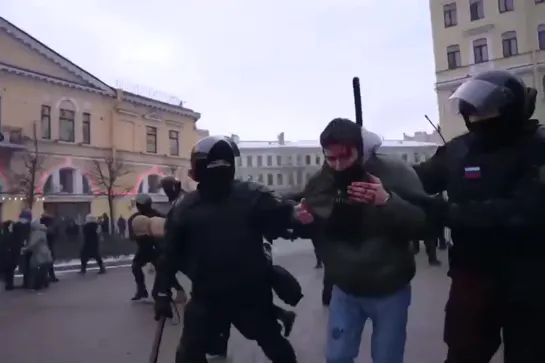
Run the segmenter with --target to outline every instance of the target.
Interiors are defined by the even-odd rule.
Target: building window
[[[276,177],[277,181],[277,184],[278,186],[282,186],[284,182],[283,178],[283,174],[279,173],[278,173]]]
[[[293,186],[295,183],[294,177],[293,173],[290,172],[288,175],[288,184],[289,186]]]
[[[75,111],[64,109],[60,109],[59,122],[59,140],[67,142],[75,142]]]
[[[483,0],[470,0],[470,20],[473,21],[479,20],[484,18],[484,9]]]
[[[248,167],[252,167],[253,165],[252,161],[252,157],[253,156],[249,155],[247,156],[246,157],[246,166]]]
[[[170,155],[177,156],[179,155],[179,131],[169,130],[169,149]]]
[[[157,153],[157,129],[156,127],[146,126],[146,152],[149,153]]]
[[[544,92],[545,94],[545,76],[543,76],[542,81],[543,94]]]
[[[273,158],[272,155],[267,155],[267,166],[270,166],[268,167],[272,166],[273,162]]]
[[[459,45],[450,45],[447,49],[447,57],[448,69],[455,69],[459,67],[461,67],[461,56],[460,49]]]
[[[258,155],[257,158],[256,162],[257,166],[258,167],[262,167],[263,165],[263,159],[262,155]]]
[[[277,155],[276,158],[277,167],[278,166],[282,166],[282,159],[281,155]]]
[[[258,174],[258,179],[256,180],[260,183],[263,183],[264,179],[264,178],[263,174],[259,173],[261,174]]]
[[[305,155],[305,164],[307,165],[311,165],[311,155]]]
[[[316,155],[315,159],[316,165],[321,166],[322,164],[322,159],[320,155]]]
[[[41,127],[41,138],[47,140],[51,139],[51,106],[46,105],[42,105],[41,108],[40,129]]]
[[[267,174],[267,184],[268,186],[272,186],[274,182],[273,178],[273,174],[269,174],[271,173]]]
[[[75,174],[73,169],[69,168],[63,168],[58,171],[59,175],[60,191],[62,193],[66,193],[73,194],[74,192],[74,179]]]
[[[401,155],[402,159],[402,160],[407,161],[408,161],[408,155],[407,154],[403,154]]]
[[[487,62],[489,60],[488,55],[487,39],[483,38],[480,38],[473,41],[474,62],[475,64]]]
[[[514,0],[498,0],[498,2],[499,12],[502,13],[512,11],[514,10]]]
[[[505,58],[514,56],[518,54],[518,46],[516,32],[514,31],[509,31],[502,34],[503,55]]]
[[[545,24],[542,24],[538,26],[538,39],[539,49],[541,50],[545,50]]]
[[[91,144],[91,114],[89,113],[83,113],[82,126],[82,143],[85,144]]]
[[[457,25],[457,8],[456,3],[448,3],[450,4],[445,4],[443,7],[444,19],[444,24],[445,28],[452,27]]]
[[[296,165],[298,166],[302,166],[303,164],[303,159],[302,155],[298,154],[296,156]]]

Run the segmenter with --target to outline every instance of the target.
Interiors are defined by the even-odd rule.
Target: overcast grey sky
[[[213,134],[238,134],[244,139],[272,139],[284,130],[287,139],[315,139],[325,124],[332,118],[340,116],[354,118],[351,78],[356,75],[362,79],[364,124],[387,138],[398,138],[405,132],[431,129],[422,115],[426,114],[437,121],[437,108],[434,87],[434,65],[428,0],[191,0],[0,0],[2,15],[58,52],[111,85],[122,79],[129,89],[142,85],[186,101],[186,106],[203,113],[198,126],[210,129]]]

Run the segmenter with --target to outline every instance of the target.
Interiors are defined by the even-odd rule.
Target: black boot
[[[149,295],[146,289],[147,288],[139,288],[131,300],[133,301],[137,301],[149,297]]]

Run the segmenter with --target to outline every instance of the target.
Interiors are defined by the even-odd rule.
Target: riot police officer
[[[143,271],[143,267],[150,263],[155,264],[158,253],[156,239],[152,236],[148,235],[136,236],[133,227],[133,221],[136,216],[141,215],[149,218],[156,217],[162,217],[164,216],[152,207],[152,201],[150,196],[146,194],[139,194],[135,199],[135,203],[137,211],[128,219],[129,239],[136,241],[138,247],[132,262],[132,271],[136,284],[136,292],[132,300],[140,300],[149,296],[145,283],[145,277]]]
[[[267,357],[274,363],[296,363],[296,357],[290,343],[281,334],[275,313],[270,282],[270,262],[263,250],[263,235],[271,236],[282,233],[292,225],[294,217],[307,224],[311,217],[303,209],[284,202],[258,184],[234,180],[235,168],[235,158],[240,153],[235,144],[224,137],[206,137],[198,142],[192,151],[190,176],[198,183],[197,191],[186,194],[184,198],[177,201],[170,213],[166,228],[166,252],[158,268],[158,296],[156,300],[156,318],[172,316],[168,284],[170,278],[180,268],[191,280],[193,285],[192,298],[185,308],[183,333],[176,355],[176,363],[204,363],[206,359],[208,329],[218,326],[219,321],[231,322],[246,338],[257,341]]]
[[[450,98],[463,118],[469,132],[455,138],[439,148],[432,158],[414,167],[429,194],[448,192],[449,201],[429,199],[430,218],[451,229],[452,245],[450,252],[450,276],[452,281],[446,309],[444,339],[448,346],[447,363],[488,363],[496,353],[503,339],[505,363],[536,363],[545,361],[545,347],[541,332],[545,323],[545,283],[543,264],[545,253],[543,238],[545,231],[545,133],[536,120],[530,119],[535,109],[537,90],[526,87],[522,80],[508,71],[494,70],[476,75],[461,85]]]

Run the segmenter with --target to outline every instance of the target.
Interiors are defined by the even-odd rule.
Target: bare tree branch
[[[132,188],[124,188],[124,186],[120,184],[120,179],[131,172],[129,168],[120,160],[107,157],[102,159],[92,161],[92,168],[90,172],[91,176],[96,182],[100,190],[95,192],[98,194],[103,194],[113,198]]]
[[[22,159],[22,170],[16,172],[11,176],[13,189],[11,192],[17,194],[22,194],[26,207],[32,209],[36,197],[41,194],[39,188],[40,175],[43,170],[44,157],[41,154],[39,148],[39,141],[37,135],[37,127],[34,121],[32,129],[32,134],[31,139],[32,143],[32,147],[20,155]]]
[[[115,229],[114,201],[116,197],[123,195],[132,188],[121,185],[120,180],[123,177],[131,173],[131,171],[121,160],[110,157],[108,157],[98,160],[93,160],[90,175],[96,182],[99,189],[95,194],[101,194],[106,196],[108,201],[109,211],[110,229],[113,233]]]

